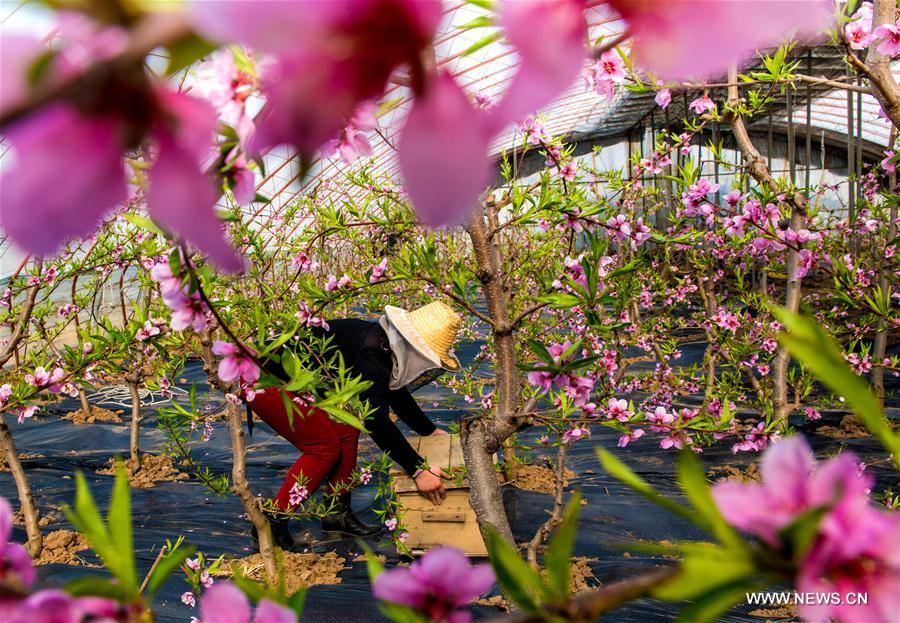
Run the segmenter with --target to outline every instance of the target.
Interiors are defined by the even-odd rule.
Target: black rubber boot
[[[355,536],[366,537],[373,536],[381,532],[381,527],[377,525],[364,524],[353,514],[351,506],[351,496],[349,492],[339,494],[336,498],[335,514],[324,517],[321,523],[323,531],[340,533],[344,536]]]
[[[307,550],[316,540],[314,536],[307,530],[303,530],[300,534],[296,535],[292,534],[288,526],[289,518],[285,517],[271,515],[266,513],[271,529],[275,545],[285,551],[296,553],[301,553]],[[259,549],[258,535],[255,526],[251,529],[251,538],[254,548]]]

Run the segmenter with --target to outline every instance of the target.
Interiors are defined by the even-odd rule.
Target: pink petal
[[[12,33],[4,33],[0,40],[0,74],[3,78],[0,82],[0,110],[22,99],[29,90],[28,74],[32,65],[37,58],[48,50],[39,39],[27,35]]]
[[[410,580],[410,568],[395,568],[383,572],[375,579],[372,589],[373,595],[380,600],[413,607],[422,607],[425,603],[426,591],[419,583]]]
[[[651,0],[610,0],[610,5],[624,17],[635,40],[634,50],[638,63],[665,79],[698,78],[724,73],[731,63],[744,61],[759,48],[777,43],[796,31],[801,36],[809,36],[826,27],[832,15],[832,3],[828,0],[669,0],[662,2]]]
[[[12,533],[13,517],[13,513],[11,505],[5,497],[0,496],[0,548],[9,541]]]
[[[257,606],[254,618],[254,623],[297,623],[297,616],[295,612],[289,608],[276,603],[268,599],[262,599]]]
[[[468,99],[449,74],[442,73],[433,79],[424,95],[417,98],[409,115],[398,145],[398,157],[403,178],[410,198],[417,213],[430,226],[443,226],[460,224],[476,208],[479,197],[488,183],[490,167],[487,151],[489,134],[480,112],[473,109]]]
[[[154,219],[206,253],[221,269],[237,272],[242,266],[242,260],[226,240],[222,232],[221,224],[214,210],[216,196],[210,179],[201,171],[192,155],[180,147],[171,136],[164,134],[158,137],[158,155],[149,176],[150,186],[147,199],[148,208]]]
[[[241,370],[238,357],[230,356],[220,360],[218,367],[218,376],[225,382],[230,382],[239,378]]]
[[[520,66],[503,98],[490,113],[491,127],[495,132],[505,125],[545,106],[574,82],[580,72],[585,56],[584,43],[586,24],[583,13],[584,7],[582,0],[504,0],[501,6],[501,24],[510,43],[517,48],[520,58]]]
[[[255,178],[255,173],[250,169],[244,168],[236,172],[235,183],[232,189],[235,201],[240,205],[245,206],[251,203],[254,199],[256,195]]]
[[[809,478],[815,464],[815,458],[807,442],[802,436],[796,435],[776,442],[768,449],[763,458],[761,466],[761,477],[766,488],[780,500],[788,502],[792,505],[806,501]]]
[[[325,2],[318,0],[297,0],[288,2],[283,0],[192,0],[189,11],[191,21],[198,32],[214,40],[222,42],[239,42],[261,51],[278,53],[295,49],[299,43],[317,36],[323,28],[346,16],[355,3],[351,0],[332,0]]]
[[[204,592],[200,600],[200,618],[203,623],[249,623],[251,612],[248,598],[233,584],[229,582],[218,582]]]
[[[127,190],[119,140],[120,130],[118,124],[105,119],[85,117],[66,105],[54,104],[9,127],[5,133],[15,151],[15,163],[0,176],[0,223],[15,243],[30,252],[43,255],[53,253],[69,239],[93,232],[104,215],[126,199]]]
[[[239,352],[239,348],[232,343],[220,340],[215,340],[211,349],[213,354],[217,356],[224,356],[233,355]]]

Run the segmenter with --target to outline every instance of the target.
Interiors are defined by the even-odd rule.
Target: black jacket
[[[390,409],[417,434],[425,436],[432,434],[436,427],[423,412],[407,388],[391,390],[389,386],[393,365],[388,337],[377,321],[350,319],[328,320],[329,330],[315,329],[316,334],[332,337],[331,346],[340,352],[345,363],[352,371],[373,384],[370,388],[361,394],[360,399],[369,403],[374,412],[364,422],[374,442],[411,476],[422,465],[423,459],[411,446],[389,416]]]

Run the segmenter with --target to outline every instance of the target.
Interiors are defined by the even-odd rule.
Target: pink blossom
[[[384,521],[384,526],[390,531],[394,531],[397,527],[399,521],[395,518],[390,518]]]
[[[607,405],[607,419],[616,419],[622,422],[627,422],[633,414],[628,408],[628,402],[624,399],[609,398]]]
[[[449,73],[442,72],[428,82],[425,93],[416,98],[398,142],[398,159],[408,194],[418,214],[427,225],[438,227],[460,224],[476,206],[479,196],[487,185],[491,167],[487,152],[490,135],[482,112],[473,108],[468,98]]]
[[[200,600],[200,623],[251,623],[251,606],[246,595],[231,582],[220,582],[205,591]],[[263,597],[257,605],[255,615],[252,619],[253,623],[297,623],[298,619],[296,613],[292,610]]]
[[[243,383],[250,385],[256,383],[260,375],[260,369],[256,363],[235,345],[224,341],[216,340],[212,347],[213,354],[223,357],[218,366],[218,375],[222,381],[229,382],[239,379]]]
[[[387,268],[388,258],[383,258],[378,264],[374,264],[370,265],[371,274],[369,280],[370,283],[374,284],[381,280],[384,276],[385,272]]]
[[[225,0],[198,0],[192,3],[192,19],[199,32],[217,41],[243,43],[257,51],[270,53],[274,60],[261,80],[270,110],[265,120],[261,122],[251,144],[256,151],[280,144],[292,144],[309,157],[328,140],[338,135],[359,104],[381,95],[391,73],[397,65],[407,63],[419,68],[419,51],[430,41],[441,16],[441,4],[436,0],[335,0],[331,2],[312,0],[268,3],[263,11],[256,3]]]
[[[844,26],[844,35],[851,48],[858,50],[866,49],[871,44],[872,40],[873,5],[868,2],[863,2],[851,18],[852,20]]]
[[[801,561],[795,585],[802,592],[837,592],[843,595],[850,591],[869,594],[869,602],[851,607],[832,604],[800,605],[800,617],[812,621],[839,620],[896,621],[900,615],[900,606],[896,599],[896,587],[900,579],[900,545],[897,541],[900,530],[900,515],[879,510],[870,504],[867,492],[873,486],[871,477],[860,471],[858,461],[849,451],[825,462],[817,463],[806,441],[799,435],[775,443],[764,455],[761,468],[762,483],[727,481],[714,485],[713,496],[726,520],[737,528],[749,532],[776,549],[783,546],[779,532],[802,513],[817,507],[826,507],[810,550]]]
[[[3,227],[13,241],[27,251],[47,256],[57,251],[61,244],[74,237],[85,236],[94,230],[103,216],[126,199],[126,184],[119,133],[119,125],[114,119],[88,117],[63,104],[53,104],[5,128],[4,133],[16,155],[14,163],[5,169],[0,180],[0,203],[3,207]],[[78,176],[69,175],[72,164],[78,162]],[[66,184],[60,184],[59,179],[67,179]]]
[[[507,39],[515,47],[520,59],[519,67],[508,89],[496,107],[488,111],[492,132],[496,132],[509,122],[534,112],[547,105],[576,79],[585,57],[584,40],[586,25],[583,2],[578,0],[503,0],[500,5],[500,21]]]
[[[36,574],[31,558],[26,549],[20,544],[11,542],[13,522],[13,514],[11,506],[6,498],[0,495],[0,582],[13,586],[30,587],[35,580]]]
[[[895,24],[884,24],[878,27],[873,31],[872,35],[875,40],[881,40],[876,50],[889,58],[893,58],[900,55],[900,18]]]
[[[196,604],[194,592],[190,591],[185,591],[181,596],[181,602],[186,605],[190,607],[195,607]]]
[[[3,129],[16,154],[15,163],[5,170],[0,181],[0,202],[3,206],[4,227],[14,241],[29,252],[51,255],[70,239],[91,233],[107,213],[121,206],[127,197],[123,155],[145,141],[153,145],[156,154],[148,176],[151,187],[147,195],[147,207],[153,218],[203,250],[224,269],[237,270],[242,264],[221,234],[213,205],[215,198],[211,183],[199,166],[211,154],[215,115],[209,103],[171,90],[163,83],[151,83],[140,96],[148,100],[143,128],[135,135],[133,97],[107,98],[102,115],[80,110],[61,102],[43,107]],[[103,41],[103,33],[89,38],[83,31],[72,55],[68,46],[51,61],[51,77],[75,73],[81,64],[115,50],[117,43]],[[78,163],[79,176],[69,176],[73,161]],[[69,179],[67,184],[58,184],[59,179]],[[45,224],[34,228],[35,219]]]
[[[318,263],[309,258],[307,254],[302,252],[292,257],[291,264],[291,269],[297,269],[299,273],[305,273],[315,269],[318,267]]]
[[[698,115],[716,108],[715,104],[708,94],[704,93],[704,95],[691,101],[689,105],[690,110],[694,111]]]
[[[195,69],[196,80],[192,85],[192,94],[209,101],[215,109],[220,120],[234,129],[241,145],[246,147],[255,128],[253,119],[246,109],[246,101],[254,90],[253,78],[238,67],[232,49],[222,48],[212,53],[207,60]]]
[[[619,447],[626,447],[630,442],[640,438],[646,433],[643,429],[638,428],[629,433],[620,436],[617,445]]]
[[[885,157],[882,159],[880,163],[885,172],[892,173],[896,171],[896,166],[893,160],[895,156],[895,151],[890,149],[883,152]]]
[[[330,156],[338,152],[341,159],[345,164],[350,164],[362,156],[370,156],[373,152],[366,133],[373,130],[377,127],[377,121],[375,115],[375,105],[370,103],[361,104],[342,130],[339,138],[333,139],[325,144],[322,149],[322,156]]]
[[[453,547],[444,546],[433,549],[407,567],[398,567],[382,572],[373,582],[373,594],[377,599],[411,607],[425,616],[427,621],[434,623],[468,623],[471,619],[470,613],[458,609],[491,588],[496,580],[489,564],[471,565],[463,552]]]
[[[631,233],[631,226],[628,222],[626,216],[622,214],[618,214],[618,215],[607,220],[606,225],[612,232],[613,237],[617,240],[627,239]]]
[[[616,50],[608,50],[601,55],[600,59],[584,70],[585,83],[599,94],[606,95],[609,100],[614,97],[615,85],[623,82],[626,75],[624,62]]]
[[[574,159],[568,163],[561,169],[559,173],[562,178],[569,182],[574,182],[576,176],[577,168],[577,163]]]
[[[309,491],[307,487],[295,482],[292,487],[289,493],[289,502],[291,506],[296,506],[305,500],[309,498]]]
[[[668,107],[671,101],[672,97],[671,90],[667,88],[663,88],[658,90],[654,98],[657,105],[664,109]]]
[[[805,277],[813,265],[815,258],[815,254],[811,251],[807,249],[801,249],[798,254],[799,263],[795,272],[795,277],[798,279]]]
[[[652,0],[610,0],[610,4],[626,21],[635,41],[633,48],[637,61],[664,79],[679,79],[687,77],[707,77],[723,71],[729,64],[745,60],[758,49],[776,43],[794,31],[806,37],[827,26],[833,12],[833,4],[827,0],[787,0],[761,4],[756,0],[670,0],[663,2]]]
[[[581,439],[590,437],[590,432],[589,428],[576,426],[570,428],[563,433],[562,438],[562,442],[567,444]]]

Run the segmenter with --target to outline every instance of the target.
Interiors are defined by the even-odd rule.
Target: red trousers
[[[351,426],[331,420],[325,412],[317,408],[299,407],[301,414],[293,411],[293,426],[289,420],[282,393],[278,388],[268,388],[261,393],[257,393],[250,405],[252,411],[282,437],[294,445],[302,454],[289,470],[286,478],[275,499],[281,510],[290,511],[296,506],[290,503],[291,490],[299,480],[311,496],[326,478],[329,482],[328,493],[333,492],[342,485],[350,485],[352,472],[356,466],[359,431]]]

